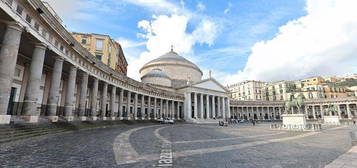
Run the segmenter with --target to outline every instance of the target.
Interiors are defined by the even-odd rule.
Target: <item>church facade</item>
[[[216,119],[224,119],[230,117],[229,98],[229,91],[224,87],[210,75],[208,79],[202,79],[203,74],[199,67],[193,63],[178,54],[171,49],[171,51],[145,64],[140,70],[141,78],[142,82],[158,88],[164,89],[184,95],[184,120],[192,122],[198,122],[203,120]]]

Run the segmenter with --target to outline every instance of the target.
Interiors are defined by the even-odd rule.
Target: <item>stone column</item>
[[[276,110],[274,106],[273,108],[273,114],[274,112],[273,120],[277,119],[276,118]]]
[[[216,118],[216,109],[215,104],[216,106],[215,101],[216,97],[214,96],[212,96],[212,117],[215,118]]]
[[[185,103],[184,107],[185,105],[184,115],[184,119],[191,119],[192,108],[191,101],[191,93],[185,93]]]
[[[203,98],[203,94],[200,94],[200,119],[204,119],[204,114],[203,116],[204,112],[204,107]]]
[[[134,93],[134,120],[137,120],[137,115],[138,101],[138,93]]]
[[[341,113],[340,104],[337,104],[337,112],[340,120],[341,119],[342,119]]]
[[[133,94],[129,91],[128,90],[127,97],[127,112],[126,116],[129,121],[131,118],[131,94]]]
[[[352,119],[352,117],[350,109],[349,104],[346,104],[346,108],[348,117],[348,119]]]
[[[179,106],[180,102],[177,101],[177,105],[176,108],[177,106],[176,113],[176,117],[179,121],[180,118],[180,114],[179,116],[180,112]]]
[[[315,106],[313,104],[312,107],[312,111],[314,119],[317,119],[316,114]]]
[[[174,119],[175,119],[175,113],[174,115],[175,111],[175,103],[172,99],[171,104],[171,118]]]
[[[279,117],[280,121],[282,118],[282,114],[281,107],[279,107]]]
[[[269,105],[267,108],[268,118],[270,120],[271,120],[270,109]]]
[[[124,89],[120,89],[119,101],[119,105],[118,109],[119,107],[118,111],[119,115],[118,113],[119,120],[122,120],[123,118],[123,103],[124,93]]]
[[[323,120],[324,116],[324,112],[323,105],[320,105],[320,111],[321,117]]]
[[[110,101],[111,101],[110,108],[111,106],[111,113],[110,115],[113,121],[114,120],[116,119],[116,115],[117,111],[115,101],[116,103],[116,87],[114,86],[112,86]]]
[[[225,106],[225,101],[223,96],[222,98],[222,113],[223,119],[226,119],[227,118]]]
[[[30,73],[27,88],[25,93],[23,110],[25,114],[25,120],[29,121],[31,123],[37,123],[39,118],[40,111],[39,106],[41,106],[41,104],[37,104],[38,97],[42,96],[43,95],[39,95],[40,91],[41,78],[42,76],[44,60],[45,57],[46,47],[44,44],[36,44],[33,52],[30,69]]]
[[[99,82],[97,78],[94,78],[94,80],[92,89],[91,104],[91,108],[92,118],[94,121],[97,120],[97,104],[98,88],[98,82]]]
[[[221,102],[222,98],[220,97],[217,98],[218,104],[218,116],[223,118],[222,113]]]
[[[230,103],[229,98],[226,98],[227,110],[227,114],[229,119],[231,116],[230,107]]]
[[[164,111],[163,104],[163,99],[160,99],[160,118],[164,118],[164,114],[163,109]]]
[[[80,94],[79,101],[79,117],[81,121],[85,121],[86,119],[85,113],[86,111],[86,101],[87,97],[88,81],[88,74],[85,72],[83,72],[81,76]]]
[[[165,103],[165,112],[166,110],[165,117],[168,118],[169,118],[169,100],[166,100]]]
[[[198,117],[198,113],[197,115],[198,111],[198,102],[197,98],[198,96],[196,92],[194,94],[194,115],[195,119],[199,119],[196,117]]]
[[[309,119],[308,118],[308,114],[306,105],[304,105],[304,110],[305,118]]]
[[[48,100],[47,107],[47,111],[48,119],[53,122],[57,122],[58,120],[57,111],[57,107],[59,99],[60,93],[59,94],[61,80],[62,74],[63,60],[64,62],[63,58],[59,57],[56,57],[51,78],[51,83],[50,87]]]
[[[67,81],[67,85],[65,97],[64,113],[67,121],[73,121],[73,115],[74,103],[73,103],[75,95],[74,96],[76,80],[77,73],[77,69],[75,66],[71,65],[70,67],[69,76]]]
[[[148,120],[151,120],[151,114],[152,110],[151,105],[151,98],[152,97],[148,96],[148,108],[147,106],[148,112]]]
[[[154,118],[156,121],[157,117],[157,99],[158,98],[154,97]]]
[[[142,120],[146,118],[144,116],[145,114],[145,97],[143,94],[141,97],[141,118]]]
[[[7,115],[8,105],[9,107],[9,102],[11,87],[15,70],[18,54],[22,31],[22,27],[18,24],[8,24],[4,33],[4,36],[1,44],[0,55],[0,111],[0,124],[9,124],[11,119],[11,115]]]
[[[207,102],[206,107],[207,109],[206,113],[207,117],[205,118],[210,119],[211,118],[210,111],[210,103],[209,99],[210,101],[210,96],[208,95],[206,95],[206,100]]]
[[[102,98],[101,107],[102,114],[101,112],[102,118],[103,120],[107,120],[107,116],[106,112],[108,111],[106,111],[107,99],[108,85],[105,81],[103,84]]]

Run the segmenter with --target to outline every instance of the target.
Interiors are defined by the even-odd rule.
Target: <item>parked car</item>
[[[174,119],[168,119],[165,121],[169,124],[174,124],[175,123]]]
[[[175,123],[174,119],[165,118],[162,118],[158,119],[158,122],[162,124],[174,124]]]
[[[163,118],[158,118],[157,121],[162,124],[164,120]]]

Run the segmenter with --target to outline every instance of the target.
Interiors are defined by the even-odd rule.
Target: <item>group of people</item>
[[[253,123],[251,124],[254,126],[256,125],[258,121],[253,119],[247,120],[239,120],[232,117],[228,119],[225,119],[225,121],[219,121],[219,126],[228,126],[228,124],[237,124],[247,122]]]

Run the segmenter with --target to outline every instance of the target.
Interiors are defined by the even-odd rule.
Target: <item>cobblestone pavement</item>
[[[219,127],[212,125],[194,125],[188,124],[166,125],[138,124],[136,125],[119,125],[113,127],[81,131],[48,137],[43,139],[12,144],[0,144],[0,167],[127,167],[135,167],[139,168],[148,167],[180,167],[184,168],[195,167],[210,167],[214,168],[221,167],[245,167],[250,168],[265,167],[269,168],[292,167],[302,168],[307,167],[323,167],[332,162],[351,148],[351,140],[350,131],[357,129],[351,126],[346,126],[331,128],[327,128],[320,132],[287,132],[270,130],[268,124],[262,124],[255,126],[242,125],[226,127]]]

